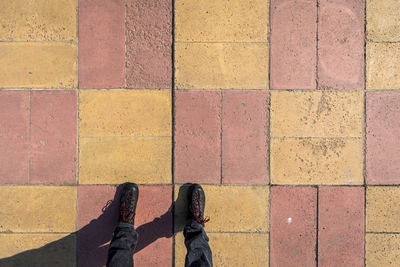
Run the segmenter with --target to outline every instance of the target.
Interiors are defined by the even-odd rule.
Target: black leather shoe
[[[198,223],[203,224],[209,221],[209,218],[204,218],[205,200],[205,195],[203,190],[201,186],[197,184],[193,184],[191,194],[189,194],[189,212],[192,218],[193,219],[197,221]]]
[[[124,183],[122,188],[122,192],[120,202],[120,222],[131,223],[129,224],[134,224],[135,213],[139,194],[138,186],[134,183]]]

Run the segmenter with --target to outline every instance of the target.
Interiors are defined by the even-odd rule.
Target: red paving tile
[[[145,88],[162,89],[171,88],[172,80],[172,0],[155,1],[141,0],[127,0],[126,29],[126,68],[127,66],[126,78],[127,88]]]
[[[50,183],[55,184],[72,183],[76,183],[76,161],[77,123],[77,95],[75,91],[32,91],[31,96],[31,148],[30,183]]]
[[[222,93],[222,107],[223,111],[222,122],[222,171],[223,183],[230,184],[265,184],[268,182],[267,159],[267,126],[268,117],[267,113],[268,107],[268,92],[264,91],[256,91],[252,92],[244,91],[228,91]]]
[[[119,201],[120,191],[115,195],[115,187],[104,185],[99,186],[78,186],[78,230],[77,234],[78,242],[78,266],[104,266],[107,258],[108,243],[112,236],[112,233],[118,220]],[[139,242],[137,246],[134,258],[136,266],[170,266],[172,262],[172,216],[170,208],[172,201],[172,186],[139,186],[139,198],[135,222],[135,226],[139,236]],[[103,213],[102,208],[106,205],[108,200],[114,200]]]
[[[221,143],[220,136],[220,129],[221,125],[220,121],[221,97],[220,92],[214,91],[177,91],[175,95],[175,171],[175,182],[180,183],[194,182],[203,183],[220,183],[220,169],[221,165],[220,154],[220,147]]]
[[[315,266],[316,262],[315,258],[316,244],[316,220],[317,198],[317,189],[309,187],[271,187],[270,234],[270,266]]]
[[[115,191],[115,187],[106,185],[98,186],[86,186],[80,185],[78,188],[77,211],[77,223],[78,227],[77,238],[77,262],[79,267],[92,266],[104,266],[107,258],[108,245],[104,245],[110,241],[113,231],[118,220],[119,208],[119,194],[114,199]],[[106,206],[108,200],[112,200],[115,199],[103,214],[102,208]]]
[[[28,182],[29,156],[29,91],[0,91],[0,184],[20,184]]]
[[[138,266],[172,266],[172,237],[173,233],[172,218],[172,186],[140,186],[139,189],[140,194],[135,222],[139,236],[139,242],[136,248],[135,255],[135,264]]]
[[[319,61],[318,70],[318,84],[320,89],[364,89],[364,20],[365,14],[364,1],[358,0],[320,0],[318,33],[319,37],[318,48]]]
[[[366,142],[367,146],[366,153],[366,175],[368,184],[400,184],[400,122],[399,118],[400,110],[400,92],[368,92],[366,102]]]
[[[319,212],[318,257],[318,266],[364,266],[364,187],[319,187]]]
[[[270,59],[271,63],[270,68],[270,85],[271,89],[316,89],[316,33],[317,27],[316,23],[317,17],[317,6],[315,0],[271,0],[271,54]]]
[[[79,0],[79,88],[124,88],[125,62],[125,34],[124,29],[125,9],[123,0],[115,0],[111,1],[105,0]]]

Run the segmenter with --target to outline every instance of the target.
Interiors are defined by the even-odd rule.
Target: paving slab
[[[77,37],[76,29],[77,25],[76,11],[77,7],[77,1],[73,0],[48,1],[44,0],[27,1],[21,0],[5,2],[0,3],[0,19],[2,22],[2,26],[0,29],[0,40],[5,41],[76,41]]]
[[[364,212],[364,187],[324,187],[319,187],[318,200],[318,266],[363,266],[364,262],[364,237],[365,233],[364,228],[365,223]]]
[[[210,245],[212,252],[213,262],[214,266],[268,266],[269,255],[268,246],[269,239],[267,234],[232,233],[211,233],[208,234]],[[186,248],[184,244],[184,238],[182,232],[175,235],[175,266],[184,266],[186,253]]]
[[[372,267],[387,266],[389,267],[394,266],[398,266],[400,263],[400,238],[399,234],[380,234],[366,233],[366,265]]]
[[[224,91],[222,94],[222,183],[227,184],[266,184],[268,181],[268,139],[267,132],[268,126],[268,93],[265,91]]]
[[[30,138],[30,183],[53,184],[72,184],[76,183],[77,146],[77,93],[74,91],[34,91],[31,93]]]
[[[354,139],[332,138],[327,139],[313,138],[271,138],[270,154],[271,183],[281,185],[291,185],[304,184],[314,185],[318,184],[323,185],[359,185],[363,184],[363,172],[364,166],[363,161],[364,157],[363,152],[363,139]]]
[[[366,232],[400,232],[400,207],[398,204],[400,201],[400,188],[395,186],[368,186],[366,192]]]
[[[363,127],[364,115],[364,97],[362,92],[353,91],[349,92],[337,91],[309,91],[305,92],[297,91],[271,91],[271,136],[276,137],[362,137],[364,131]]]
[[[270,266],[316,266],[316,260],[317,212],[317,189],[310,187],[271,187],[271,194],[270,198],[271,208],[270,214],[271,218],[270,225]]]
[[[143,88],[156,89],[172,89],[172,83],[172,9],[173,5],[171,0],[154,1],[140,0],[127,0],[126,3],[126,60],[126,84],[127,88],[143,89]]]
[[[54,232],[71,232],[76,230],[76,187],[71,186],[2,186],[0,189],[0,197],[3,200],[0,205],[0,211],[2,215],[2,219],[0,228],[0,232],[16,233]]]
[[[268,186],[234,186],[202,185],[206,196],[206,203],[205,216],[211,218],[206,227],[206,231],[211,232],[240,232],[263,233],[268,232],[268,194]],[[185,193],[179,190],[181,186],[175,185],[175,200],[182,205],[182,200],[180,195]],[[175,226],[176,232],[179,228],[177,224],[185,220],[181,214],[175,214]]]
[[[368,92],[366,102],[366,180],[368,184],[400,184],[400,123],[398,116],[400,109],[400,92]]]
[[[271,5],[270,9],[271,15],[271,42],[271,48],[270,85],[272,89],[316,89],[317,50],[317,6],[315,1],[311,0],[271,0]]]
[[[79,153],[79,183],[84,184],[117,184],[122,183],[128,179],[136,181],[141,184],[167,184],[171,183],[171,137],[164,138],[142,137],[133,138],[119,137],[98,137],[88,138],[82,137],[79,141],[80,150]]]
[[[2,63],[0,67],[0,88],[56,88],[54,89],[65,88],[69,89],[77,87],[77,61],[76,63],[77,48],[75,44],[65,43],[37,42],[2,42],[0,45],[0,56],[2,59]]]
[[[27,183],[29,178],[29,124],[30,102],[30,95],[28,91],[0,91],[0,184],[20,184]]]
[[[370,90],[385,90],[400,89],[400,66],[398,63],[400,60],[400,43],[367,43],[366,50],[366,88]]]
[[[0,254],[0,266],[52,266],[67,267],[76,265],[76,238],[75,234],[34,233],[24,233],[18,234],[16,233],[8,234],[0,234],[0,241],[3,245]]]
[[[365,1],[357,0],[319,0],[318,27],[318,85],[319,89],[345,89],[364,90],[364,41],[365,37],[364,30],[365,8]]]
[[[366,3],[366,18],[367,40],[375,42],[396,42],[400,41],[400,33],[398,30],[400,26],[400,19],[398,15],[398,12],[400,8],[400,4],[398,1],[394,0],[381,1],[377,0],[367,0]]]
[[[218,1],[209,1],[179,0],[175,2],[175,40],[178,42],[267,42],[268,34],[269,15],[268,0],[258,0],[254,1],[246,0],[238,2],[232,2],[228,0]]]
[[[89,185],[78,187],[78,229],[77,233],[78,245],[78,266],[104,266],[107,258],[108,245],[119,217],[119,199],[121,191],[117,190],[115,186],[101,185]],[[172,261],[172,215],[171,211],[172,193],[172,186],[139,186],[139,198],[135,220],[135,226],[139,236],[139,240],[134,257],[135,264],[139,266],[169,266]],[[156,253],[158,257],[152,257]],[[126,180],[132,182],[136,182],[133,180]]]
[[[269,52],[267,43],[175,43],[175,89],[268,89],[268,54]]]
[[[124,0],[109,1],[105,0],[79,0],[79,88],[97,88],[101,89],[106,88],[123,88],[125,85],[125,21]]]
[[[175,94],[175,121],[174,130],[175,144],[174,148],[175,164],[174,168],[175,180],[178,183],[194,182],[203,183],[220,183],[221,175],[221,160],[220,156],[221,144],[221,92],[199,91],[177,91]]]
[[[79,93],[79,116],[80,120],[79,127],[79,135],[82,137],[105,136],[171,136],[171,93],[167,91],[151,90],[86,90]]]

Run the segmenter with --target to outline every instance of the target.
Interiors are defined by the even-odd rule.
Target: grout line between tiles
[[[316,67],[315,71],[316,75],[316,89],[320,88],[319,87],[319,73],[318,69],[319,63],[319,13],[320,5],[319,0],[316,0]]]
[[[364,66],[363,64],[364,70],[364,97],[363,108],[364,117],[363,124],[364,136],[363,134],[364,139],[363,146],[363,161],[364,195],[364,241],[363,239],[364,245],[364,266],[366,266],[366,235],[367,213],[366,215],[367,207],[367,195],[366,197],[367,192],[367,188],[366,165],[366,136],[367,126],[366,122],[367,118],[366,104],[367,90],[366,91],[367,85],[367,78],[366,73],[367,69],[366,66],[367,60],[366,56],[367,46],[367,34],[366,30],[367,18],[366,20],[367,14],[366,1],[364,1],[364,47],[363,45],[364,51]]]
[[[79,202],[78,204],[79,174],[79,97],[80,93],[79,78],[79,0],[76,0],[76,24],[77,22],[76,29],[77,50],[76,63],[76,74],[77,78],[76,103],[76,162],[75,166],[76,166],[75,174],[76,190],[75,195],[76,193],[75,205],[76,218],[75,227],[78,232],[78,224],[79,220],[78,216],[79,216],[78,210]],[[78,236],[76,236],[75,243],[75,266],[79,265],[78,264]]]
[[[316,238],[315,251],[315,255],[316,267],[318,267],[319,263],[319,186],[316,186],[316,223]]]
[[[271,267],[271,186],[270,188],[271,180],[271,170],[270,166],[271,156],[271,101],[271,43],[272,45],[271,38],[271,1],[268,1],[267,6],[268,4],[268,30],[267,34],[268,46],[268,87],[267,92],[268,90],[267,111],[267,123],[268,123],[266,131],[267,139],[267,172],[268,178],[267,176],[268,182],[267,184],[268,188],[268,198],[267,202],[268,208],[268,229],[269,233],[268,240],[268,266]]]
[[[174,155],[175,147],[175,116],[176,112],[175,108],[175,0],[171,0],[172,9],[171,12],[171,33],[172,37],[171,50],[171,100],[172,115],[171,118],[172,119],[171,128],[172,132],[171,133],[172,137],[171,144],[171,176],[172,184],[171,188],[172,192],[172,203],[174,204],[175,198],[175,153]],[[172,255],[171,259],[172,261],[171,266],[175,267],[175,244],[176,240],[175,235],[175,206],[173,204],[172,213],[172,221],[171,230],[173,234],[172,237]]]
[[[124,89],[128,88],[127,87],[127,25],[127,2],[128,1],[124,0]]]
[[[324,187],[363,187],[367,188],[374,187],[399,187],[400,184],[371,184],[367,185],[359,184],[302,184],[243,184],[230,184],[208,183],[201,183],[202,185],[209,186],[239,187],[300,187],[313,187],[317,186]],[[23,187],[35,187],[39,186],[46,187],[65,187],[88,186],[117,186],[121,183],[114,184],[110,183],[104,184],[74,184],[76,183],[70,184],[55,184],[49,183],[43,184],[40,183],[36,184],[0,184],[0,187],[20,186]],[[167,183],[137,183],[137,185],[142,186],[181,186],[185,183],[173,183],[175,184]]]
[[[77,41],[75,40],[0,40],[0,43],[11,43],[9,44],[16,43],[37,43],[54,44],[77,44]]]
[[[377,232],[369,231],[371,232],[366,232],[366,234],[380,234],[384,235],[385,234],[400,235],[400,232]]]
[[[356,137],[352,136],[348,136],[342,137],[344,136],[331,137],[333,136],[322,137],[304,136],[305,137],[299,136],[272,136],[271,139],[286,140],[295,140],[312,139],[323,140],[327,139],[330,140],[334,139],[347,140],[358,140],[363,139],[363,136]]]
[[[242,42],[224,41],[177,41],[176,44],[239,44],[268,44],[268,39],[267,41],[250,42],[250,41],[246,42]]]

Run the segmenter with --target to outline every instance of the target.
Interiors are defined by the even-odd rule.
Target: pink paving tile
[[[219,183],[221,170],[220,147],[221,144],[220,135],[221,122],[220,124],[221,93],[214,91],[177,91],[175,95],[175,182],[180,183],[196,182],[199,183]]]
[[[366,122],[367,126],[366,133],[366,175],[368,184],[400,184],[400,122],[399,118],[400,110],[400,92],[368,92],[366,100]]]
[[[271,0],[271,63],[270,70],[271,80],[270,89],[315,89],[316,85],[316,53],[317,5],[315,0]]]
[[[114,186],[100,185],[102,186],[78,186],[78,230],[77,234],[78,242],[78,266],[105,266],[109,242],[118,219],[120,190],[116,191]],[[134,258],[136,266],[171,266],[172,260],[172,216],[171,212],[172,190],[172,186],[139,186],[139,198],[135,222],[135,226],[139,236],[139,242],[137,246]],[[102,210],[106,205],[109,200],[113,200],[103,212]]]
[[[124,21],[125,15],[124,0],[115,0],[111,1],[105,0],[79,0],[79,88],[124,88],[125,62],[125,44]]]
[[[223,112],[222,121],[222,182],[228,184],[265,184],[268,182],[267,157],[267,138],[268,117],[267,113],[268,107],[268,92],[264,91],[224,91],[222,97],[222,108]]]
[[[126,33],[126,62],[127,69],[126,76],[126,83],[128,88],[145,88],[162,89],[171,88],[172,78],[172,59],[171,55],[172,47],[172,0],[153,1],[143,0],[127,0]]]
[[[0,184],[20,184],[28,182],[29,148],[29,91],[0,91]]]
[[[77,117],[77,96],[75,91],[60,91],[32,91],[31,96],[31,139],[30,182],[33,183],[69,184],[76,183],[76,177]]]
[[[318,261],[318,266],[364,266],[364,187],[320,187],[319,192],[319,208]]]
[[[364,1],[360,0],[320,0],[318,35],[319,35],[318,50],[319,62],[318,69],[319,89],[364,89],[364,20],[365,14]]]
[[[315,266],[316,262],[316,223],[317,189],[309,187],[271,187],[270,236],[270,266]]]

